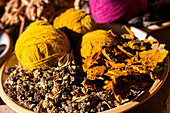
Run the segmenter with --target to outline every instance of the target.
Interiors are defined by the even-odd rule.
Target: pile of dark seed
[[[84,79],[84,75],[80,72],[73,72],[70,68],[66,66],[61,68],[56,67],[58,68],[53,67],[44,69],[36,69],[32,71],[28,71],[19,66],[15,68],[7,68],[5,72],[9,74],[9,77],[7,79],[4,84],[4,88],[6,93],[10,97],[18,104],[37,113],[47,113],[45,112],[52,113],[77,113],[96,112],[100,112],[114,107],[119,105],[121,103],[118,103],[115,99],[112,91],[91,91],[85,88],[81,83]]]

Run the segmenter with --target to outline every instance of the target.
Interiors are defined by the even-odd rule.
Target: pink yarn
[[[116,21],[126,21],[128,20],[135,15],[145,10],[146,10],[147,6],[147,0],[89,0],[89,2],[91,13],[93,17],[97,23],[110,23]]]

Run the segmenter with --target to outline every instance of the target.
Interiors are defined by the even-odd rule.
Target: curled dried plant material
[[[163,44],[159,44],[157,40],[153,39],[148,40],[150,39],[141,40],[137,39],[137,38],[132,31],[131,31],[126,27],[125,27],[129,34],[126,34],[126,37],[130,37],[123,40],[122,39],[122,37],[120,38],[123,41],[117,40],[121,43],[117,45],[109,47],[104,47],[104,45],[102,49],[85,59],[83,66],[84,69],[87,74],[87,76],[83,82],[83,86],[89,89],[90,90],[99,90],[101,89],[109,91],[111,90],[114,94],[115,99],[122,104],[128,100],[129,96],[136,95],[136,92],[140,92],[140,91],[145,89],[152,85],[155,79],[158,79],[157,74],[160,73],[164,66],[164,60],[168,54],[168,50],[164,49],[165,45]],[[105,83],[102,85],[98,85],[96,84],[96,80],[100,80],[100,84]],[[124,57],[121,60],[120,57]]]
[[[121,68],[125,67],[125,64],[123,63],[116,63],[113,61],[111,61],[105,60],[107,64],[112,65],[110,66],[114,69],[117,68]]]
[[[133,54],[127,51],[123,48],[124,47],[119,45],[117,46],[119,50],[120,50],[128,56],[131,57],[135,56]]]
[[[156,67],[157,66],[157,62],[158,63],[164,62],[163,61],[167,55],[168,54],[168,50],[164,50],[160,51],[155,49],[151,50],[145,51],[139,53],[139,57],[141,58],[140,61],[144,63],[146,63],[144,64],[150,67]]]
[[[133,39],[132,40],[136,38],[135,34],[133,34],[135,33],[131,31],[128,27],[124,25],[124,26],[121,27],[124,28],[128,31],[129,35],[128,33],[129,36],[127,37],[132,37],[129,39]]]
[[[90,66],[95,65],[93,64],[98,64],[97,60],[99,59],[102,52],[103,51],[99,51],[97,52],[93,55],[92,54],[89,58],[88,56],[87,59],[86,59],[84,64],[82,66],[84,71],[86,72],[88,68],[89,70]]]
[[[97,77],[101,77],[104,73],[106,71],[106,67],[104,66],[96,66],[94,67],[93,67],[89,69],[88,68],[87,74],[87,78],[92,80],[93,78],[93,80]]]

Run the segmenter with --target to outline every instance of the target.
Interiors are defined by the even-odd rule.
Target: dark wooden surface
[[[167,78],[167,79],[163,85],[157,93],[148,100],[142,104],[135,108],[131,110],[126,112],[127,113],[170,113],[170,74]],[[166,44],[166,48],[170,51],[170,27],[160,30],[150,32],[150,34],[160,41],[160,43],[162,43]],[[6,106],[0,98],[0,113],[15,113],[14,111],[10,109],[7,105]]]

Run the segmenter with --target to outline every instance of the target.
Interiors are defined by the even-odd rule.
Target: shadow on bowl
[[[9,57],[11,53],[13,48],[13,44],[12,40],[7,33],[4,32],[0,30],[0,66],[8,57],[8,55]]]

